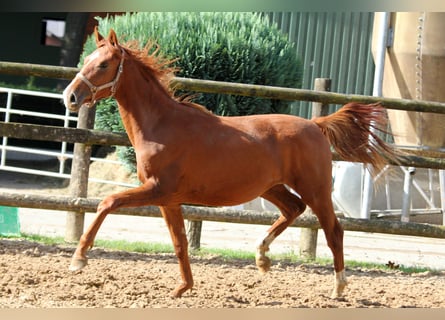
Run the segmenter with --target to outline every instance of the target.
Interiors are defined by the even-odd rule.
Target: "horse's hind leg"
[[[323,230],[324,231],[328,246],[331,250],[333,255],[335,275],[334,284],[334,288],[331,297],[336,298],[341,296],[344,289],[347,284],[344,268],[343,239],[343,229],[335,215],[330,194],[330,189],[326,188],[328,190],[320,191],[311,199],[307,203],[317,217]],[[303,197],[303,199],[307,199]]]
[[[297,196],[293,194],[283,185],[277,185],[265,192],[261,197],[271,202],[278,207],[281,213],[280,217],[275,222],[267,231],[267,233],[257,241],[256,263],[259,271],[264,273],[270,270],[270,259],[264,254],[269,250],[269,246],[276,237],[280,234],[305,210],[306,206]]]
[[[176,289],[172,291],[172,297],[179,297],[187,290],[193,288],[193,279],[188,254],[188,243],[182,214],[180,206],[175,206],[173,207],[160,207],[161,211],[169,230],[172,240],[175,252],[178,259],[181,274],[182,282]]]

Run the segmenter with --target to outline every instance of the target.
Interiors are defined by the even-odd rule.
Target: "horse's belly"
[[[248,202],[258,197],[261,193],[241,193],[235,194],[219,193],[215,193],[211,195],[206,194],[202,194],[198,196],[194,195],[195,196],[190,197],[182,203],[186,203],[198,205],[213,206],[232,206],[237,205]]]
[[[186,192],[189,203],[199,204],[211,206],[223,206],[236,205],[250,201],[261,195],[277,183],[271,176],[263,176],[260,174],[256,174],[258,175],[246,177],[245,175],[240,176],[232,175],[228,175],[220,180],[216,179],[212,179],[206,183],[201,183],[194,186],[190,186]]]

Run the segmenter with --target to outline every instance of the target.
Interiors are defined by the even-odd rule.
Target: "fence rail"
[[[52,126],[47,126],[9,122],[9,123],[0,122],[0,136],[24,139],[32,139],[39,140],[75,143],[77,142],[89,145],[114,145],[129,146],[131,145],[127,135],[124,133],[113,133],[87,129],[73,128],[64,128]],[[397,163],[393,162],[390,164],[397,165],[402,165],[406,166],[439,169],[445,169],[445,158],[441,157],[427,157],[432,153],[429,151],[416,150],[414,154],[408,155],[401,157],[401,161]],[[333,153],[334,160],[343,160],[335,153]],[[436,153],[435,156],[440,156],[441,154]],[[412,150],[406,150],[407,154]]]
[[[354,231],[371,232],[412,236],[419,236],[445,239],[445,226],[432,225],[428,224],[408,222],[358,219],[348,218],[339,218],[339,220],[345,230]],[[3,193],[0,193],[0,204],[10,206],[22,206],[32,208],[54,210],[67,210],[89,212],[95,212],[100,199],[61,196],[27,195],[16,193]],[[271,225],[280,215],[276,212],[264,211],[260,212],[249,210],[238,210],[223,208],[219,208],[192,206],[182,206],[184,218],[190,220],[224,222],[233,223],[267,225]],[[151,217],[162,217],[158,207],[152,206],[144,206],[136,208],[122,208],[112,213],[115,214]],[[291,226],[295,227],[315,229],[320,229],[321,227],[316,217],[311,214],[303,214],[294,221]]]
[[[0,122],[0,135],[2,136],[23,139],[31,139],[45,141],[50,141],[76,143],[76,142],[91,145],[113,145],[130,146],[131,144],[126,133],[116,133],[93,130],[89,129],[73,128],[68,128],[19,123],[9,122],[8,123]]]
[[[296,89],[268,86],[234,83],[205,80],[183,78],[175,77],[172,83],[174,88],[200,92],[225,94],[247,96],[252,96],[264,98],[288,100],[297,100],[336,104],[344,104],[349,102],[372,103],[381,102],[386,108],[391,109],[421,112],[427,112],[445,114],[445,103],[428,101],[388,98],[360,95],[344,94],[329,92],[324,92],[302,89]],[[15,75],[46,77],[64,79],[72,79],[80,69],[74,68],[33,64],[25,64],[0,61],[0,73]]]

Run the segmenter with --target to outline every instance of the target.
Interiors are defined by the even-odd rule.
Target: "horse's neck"
[[[134,146],[149,139],[153,138],[157,124],[164,118],[169,111],[176,103],[162,88],[159,84],[149,84],[141,78],[127,82],[132,84],[121,92],[116,94],[116,98],[118,102],[120,114],[125,128],[130,140]]]

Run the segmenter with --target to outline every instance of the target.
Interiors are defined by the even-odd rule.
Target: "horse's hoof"
[[[180,298],[184,292],[190,289],[191,291],[193,287],[185,284],[181,284],[183,285],[180,285],[175,289],[171,292],[171,297],[174,298]]]
[[[260,273],[263,274],[267,273],[270,270],[271,266],[271,261],[269,257],[266,256],[256,257],[256,264]]]
[[[338,283],[337,282],[336,286],[335,286],[331,296],[332,299],[337,299],[342,297],[343,296],[343,292],[347,284],[347,282],[346,281],[342,281]]]
[[[170,295],[173,298],[180,298],[182,296],[182,292],[181,292],[177,289],[176,289],[172,291]]]
[[[87,260],[86,258],[80,259],[82,258],[73,258],[69,267],[69,270],[74,272],[83,269],[87,264]]]
[[[342,293],[338,292],[337,289],[334,289],[331,295],[331,299],[335,299],[334,300],[342,298]]]

